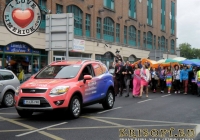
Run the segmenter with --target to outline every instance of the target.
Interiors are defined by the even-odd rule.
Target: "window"
[[[162,48],[161,47],[161,41],[159,36],[158,38],[158,49]]]
[[[135,19],[136,17],[136,0],[129,0],[129,15],[130,17]]]
[[[47,12],[46,4],[47,6],[46,1],[47,0],[39,0],[38,2],[39,8],[40,6],[41,11]],[[46,22],[46,17],[45,13],[41,12],[41,22],[40,27],[41,29],[45,29],[46,24],[45,20]]]
[[[146,32],[144,32],[143,35],[143,48],[146,48]]]
[[[86,14],[85,27],[86,25],[85,29],[86,27],[86,36],[89,37],[90,37],[90,27],[91,15],[87,14]]]
[[[97,30],[96,37],[97,39],[101,39],[101,18],[97,17]]]
[[[116,42],[120,42],[120,24],[117,23],[116,26]]]
[[[114,0],[104,0],[104,5],[105,7],[110,9],[113,10],[114,10]]]
[[[92,64],[94,70],[95,76],[99,76],[103,74],[103,70],[102,69],[98,63],[93,63],[95,64]]]
[[[127,26],[124,26],[124,44],[127,44]]]
[[[153,24],[153,0],[147,0],[147,24],[152,26]]]
[[[154,49],[156,49],[156,35],[154,35]]]
[[[136,28],[135,27],[131,25],[130,27],[129,25],[129,39],[128,42],[129,40],[129,45],[132,46],[136,46]]]
[[[169,50],[168,45],[168,39],[166,39],[165,43],[166,41],[166,50],[168,51]]]
[[[70,65],[66,66],[67,65],[63,66],[62,65],[56,66],[56,65],[54,66],[47,66],[40,72],[39,73],[35,78],[38,79],[58,79],[56,78],[61,79],[67,79],[74,78],[77,74],[79,71],[81,67],[81,66]]]
[[[161,50],[164,51],[165,51],[165,37],[163,35],[161,38]]]
[[[147,35],[147,49],[151,50],[152,48],[153,50],[153,34],[150,32],[148,32]]]
[[[138,45],[140,48],[140,30],[138,30]]]
[[[0,73],[1,79],[5,80],[9,80],[14,79],[14,75],[10,72],[4,71],[0,71]]]
[[[110,42],[114,42],[114,23],[112,19],[108,17],[107,17],[105,18],[104,19],[104,31],[103,29],[104,36],[104,40]]]
[[[175,34],[175,3],[173,2],[171,2],[171,34]]]
[[[74,13],[74,34],[80,36],[82,36],[82,20],[83,14],[82,10],[78,7],[74,5],[71,5],[67,7],[67,12],[70,13]]]
[[[105,64],[102,64],[100,65],[103,71],[103,73],[106,73],[107,72],[107,68]]]
[[[62,5],[56,4],[56,14],[64,13],[63,12],[63,6]]]
[[[173,55],[175,52],[175,42],[172,38],[171,43],[171,51],[170,51]]]
[[[84,76],[87,75],[92,75],[90,76],[94,77],[94,73],[92,69],[91,65],[89,65],[85,66],[85,67],[82,71],[79,78],[79,81],[84,79]]]
[[[166,1],[165,0],[161,0],[161,30],[165,31],[165,11],[166,13],[165,9],[165,5]]]

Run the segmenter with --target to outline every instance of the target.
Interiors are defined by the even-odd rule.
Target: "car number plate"
[[[24,100],[24,104],[27,105],[40,105],[40,100]]]

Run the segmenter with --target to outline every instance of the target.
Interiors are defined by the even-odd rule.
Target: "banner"
[[[78,52],[84,52],[85,50],[85,40],[74,39],[73,43],[74,41],[73,50],[71,51]]]

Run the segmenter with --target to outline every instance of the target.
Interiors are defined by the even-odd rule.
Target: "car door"
[[[83,103],[86,103],[91,102],[97,99],[98,98],[96,92],[97,88],[96,90],[96,82],[94,77],[94,73],[91,65],[88,65],[84,67],[79,77],[79,84],[83,97]],[[84,83],[84,75],[91,75],[92,77],[92,79],[90,80],[86,80]]]
[[[98,99],[100,99],[104,94],[105,96],[105,91],[104,93],[105,89],[105,82],[104,84],[105,78],[103,74],[103,71],[99,63],[93,63],[92,65],[93,67],[95,76],[94,79],[96,82],[97,91]]]

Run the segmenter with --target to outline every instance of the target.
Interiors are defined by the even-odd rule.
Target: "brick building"
[[[53,52],[49,53],[45,52],[45,36],[44,32],[45,26],[45,16],[49,11],[53,14],[68,13],[74,13],[75,21],[74,35],[76,39],[85,40],[85,48],[84,52],[69,52],[69,56],[76,57],[83,57],[102,60],[108,67],[113,60],[117,48],[124,59],[133,62],[140,58],[149,58],[149,52],[156,49],[164,52],[163,58],[170,57],[171,58],[176,56],[176,44],[177,26],[176,22],[177,8],[177,0],[35,0],[38,4],[43,12],[42,23],[39,30],[30,36],[22,37],[15,36],[9,33],[3,25],[2,18],[3,10],[6,4],[10,0],[0,0],[0,46],[3,47],[13,42],[20,42],[25,43],[36,49],[41,50],[37,63],[42,64],[41,60],[45,60],[41,56],[48,57],[48,61],[64,59],[65,52]],[[6,55],[3,51],[0,58],[6,58]],[[32,57],[37,57],[34,55],[29,55]],[[29,58],[33,61],[33,58]]]

